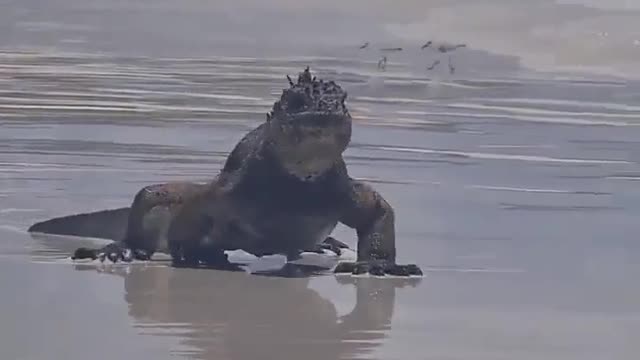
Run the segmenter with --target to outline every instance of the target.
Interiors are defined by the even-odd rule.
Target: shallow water
[[[251,2],[241,3],[251,11],[243,12],[222,1],[216,12],[208,5],[192,0],[179,11],[169,1],[113,3],[58,0],[45,9],[32,1],[10,2],[0,24],[12,30],[0,32],[0,254],[0,277],[5,296],[0,297],[0,348],[5,359],[111,358],[116,354],[125,358],[270,359],[295,358],[322,359],[634,359],[640,348],[635,340],[640,329],[640,292],[632,279],[640,275],[638,232],[640,209],[640,81],[592,74],[540,73],[485,43],[454,55],[456,74],[425,72],[420,64],[436,56],[413,53],[392,55],[386,72],[376,70],[378,53],[354,51],[363,35],[380,33],[389,23],[416,23],[420,15],[402,12],[416,3],[380,15],[373,7],[358,15],[351,7],[309,10],[286,7],[286,0],[271,12]],[[372,182],[396,209],[399,262],[417,262],[427,273],[421,281],[322,276],[290,279],[201,270],[172,269],[163,262],[111,267],[72,264],[63,258],[84,240],[53,237],[33,238],[24,231],[33,222],[56,216],[128,205],[137,190],[147,184],[178,180],[205,181],[215,174],[237,140],[261,121],[286,82],[285,74],[293,75],[308,65],[320,76],[337,81],[349,91],[348,105],[355,120],[353,141],[345,156],[351,175]],[[297,36],[270,28],[282,13],[296,13],[310,22]],[[340,226],[334,235],[355,247],[355,233]],[[329,15],[339,24],[324,34],[317,14]],[[334,47],[326,44],[341,30],[348,29]],[[228,22],[198,22],[212,14]],[[605,8],[596,18],[621,15]],[[176,26],[163,29],[161,23],[174,18]],[[146,12],[134,12],[136,6],[151,5]],[[230,28],[226,36],[212,30]]]

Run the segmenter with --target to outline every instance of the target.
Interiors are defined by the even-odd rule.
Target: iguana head
[[[267,116],[269,141],[273,148],[275,153],[288,172],[304,180],[313,180],[330,168],[338,161],[350,142],[352,121],[349,113],[345,105],[347,94],[341,87],[332,81],[326,82],[312,77],[308,67],[299,75],[296,84],[289,78],[290,87],[284,90],[279,101],[275,102],[272,110]]]

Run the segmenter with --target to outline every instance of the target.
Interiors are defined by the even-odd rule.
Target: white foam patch
[[[229,261],[235,263],[248,263],[253,262],[259,259],[259,258],[251,254],[241,250],[236,250],[232,251],[225,251],[225,252],[228,256]]]

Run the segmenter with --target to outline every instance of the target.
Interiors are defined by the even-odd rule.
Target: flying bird
[[[433,70],[436,66],[440,64],[440,60],[435,60],[431,65],[427,67],[427,69],[428,71]]]
[[[394,48],[382,48],[379,50],[384,51],[401,51],[404,49],[401,47],[396,47]]]
[[[455,71],[455,68],[452,62],[451,56],[448,57],[448,62],[449,72],[452,76],[453,75]]]
[[[468,45],[464,44],[459,44],[455,45],[447,44],[443,43],[434,48],[441,53],[445,53],[448,52],[453,51],[459,48],[465,47]],[[421,46],[421,50],[423,50],[433,45],[435,46],[431,40]]]
[[[368,47],[369,46],[369,42],[365,42],[364,44],[359,47],[359,49],[364,49]]]
[[[385,70],[386,70],[387,58],[388,57],[384,56],[378,62],[378,69]]]
[[[459,48],[466,47],[466,44],[450,45],[446,44],[442,44],[438,46],[437,50],[442,53],[453,51]]]

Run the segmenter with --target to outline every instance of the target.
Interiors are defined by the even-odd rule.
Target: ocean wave
[[[556,146],[555,145],[547,144],[542,144],[520,145],[512,145],[496,144],[494,145],[488,144],[484,145],[480,145],[477,147],[481,148],[512,149],[533,148],[531,149],[542,148],[556,148]]]
[[[238,114],[263,114],[266,109],[256,109],[232,107],[227,108],[217,107],[187,106],[180,106],[142,103],[123,103],[99,101],[80,101],[68,100],[62,101],[58,100],[52,101],[42,100],[38,100],[39,103],[33,103],[33,100],[25,99],[26,104],[4,104],[0,103],[0,109],[23,110],[49,110],[72,111],[120,112],[142,113],[165,112],[196,112],[215,113]]]
[[[527,193],[534,193],[557,194],[563,194],[586,195],[606,195],[610,193],[591,191],[565,190],[559,189],[530,188],[511,187],[503,186],[474,185],[469,185],[468,188],[483,190],[498,191],[520,192]]]
[[[449,103],[445,105],[447,107],[465,109],[481,110],[507,112],[516,114],[539,115],[563,115],[567,117],[585,117],[608,118],[623,118],[627,119],[640,120],[640,114],[614,113],[566,111],[551,110],[532,108],[520,107],[497,106],[469,103]]]
[[[20,213],[25,212],[40,212],[44,210],[40,209],[20,208],[3,208],[5,209],[0,209],[0,214]]]
[[[589,206],[581,205],[553,205],[531,204],[500,203],[500,207],[504,210],[534,211],[547,212],[557,211],[564,212],[574,212],[574,211],[582,213],[587,212],[614,211],[621,211],[625,209],[621,207],[608,206],[588,205]]]
[[[405,104],[429,104],[434,102],[434,100],[426,99],[405,98],[387,97],[380,97],[360,96],[356,96],[351,99],[351,101],[356,102],[379,103]]]
[[[636,106],[624,104],[606,102],[588,101],[557,99],[546,99],[524,98],[479,98],[474,100],[489,102],[500,103],[536,104],[537,105],[555,105],[571,107],[595,108],[631,112],[640,112],[640,106]]]
[[[387,151],[408,152],[426,154],[431,154],[464,157],[473,159],[492,160],[508,160],[534,162],[562,163],[573,164],[631,164],[631,162],[622,160],[588,159],[566,158],[560,158],[543,156],[525,155],[502,154],[494,153],[468,152],[463,151],[430,149],[403,147],[384,146],[371,146],[371,148],[381,150]]]
[[[457,112],[418,111],[412,110],[401,110],[395,112],[404,115],[444,116],[448,117],[467,118],[471,119],[475,118],[482,119],[503,119],[530,122],[544,123],[562,125],[574,125],[597,126],[640,126],[640,123],[634,123],[622,121],[615,121],[561,117],[535,116],[530,116],[511,114],[487,113]]]

